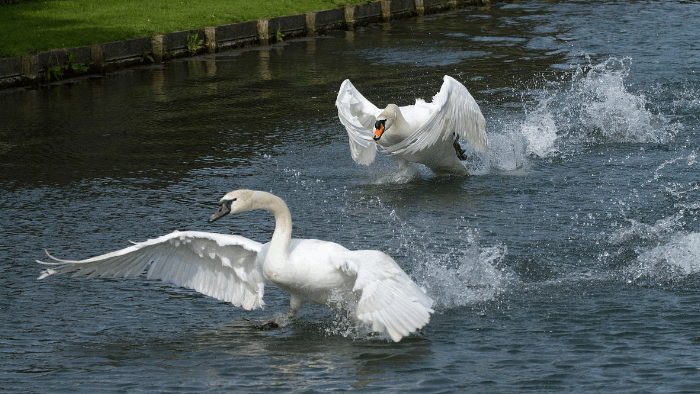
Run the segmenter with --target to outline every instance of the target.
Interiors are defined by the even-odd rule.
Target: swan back
[[[418,128],[439,110],[438,106],[431,103],[428,103],[421,99],[416,99],[416,103],[413,105],[409,105],[400,107],[401,113],[406,122],[412,130]]]

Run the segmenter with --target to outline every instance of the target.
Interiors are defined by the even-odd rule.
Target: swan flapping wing
[[[353,160],[359,164],[368,165],[374,161],[376,154],[376,144],[373,139],[373,128],[377,117],[381,111],[369,101],[354,87],[350,81],[346,79],[342,84],[337,96],[336,105],[338,109],[338,116],[342,124],[345,126],[348,133],[351,152]]]
[[[440,140],[451,139],[453,130],[462,138],[474,146],[476,151],[483,151],[487,150],[488,142],[485,127],[485,120],[476,102],[464,85],[449,76],[445,75],[443,84],[440,91],[433,97],[433,101],[429,105],[434,107],[432,115],[419,127],[414,130],[409,136],[399,143],[386,148],[386,152],[393,155],[400,154],[409,154],[418,152],[431,146]]]
[[[44,270],[38,280],[51,275],[73,272],[73,276],[102,277],[137,277],[148,267],[147,279],[158,279],[191,289],[214,298],[240,306],[248,310],[263,307],[264,281],[261,268],[257,262],[257,255],[263,244],[238,236],[192,231],[175,232],[113,252],[83,260],[74,261],[57,259],[49,255],[56,263],[37,262],[55,267]]]
[[[340,256],[336,262],[338,268],[350,276],[356,276],[353,291],[361,293],[356,310],[356,317],[362,322],[371,326],[373,331],[378,332],[386,331],[395,342],[426,325],[429,321],[433,302],[420,287],[415,284],[390,256],[378,251],[349,251],[346,255]]]

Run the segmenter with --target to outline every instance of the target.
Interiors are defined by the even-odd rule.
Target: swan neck
[[[270,247],[267,258],[280,257],[284,258],[288,257],[291,243],[292,225],[292,221],[291,214],[285,202],[280,198],[269,193],[261,192],[257,199],[259,208],[265,209],[272,213],[275,219],[275,227],[272,238],[270,242]]]
[[[394,104],[389,104],[382,113],[387,119],[391,119],[391,125],[386,127],[388,129],[380,141],[379,144],[385,147],[391,146],[401,142],[407,137],[411,130],[399,107]]]
[[[398,124],[402,124],[406,123],[406,122],[403,116],[399,107],[395,105],[394,104],[392,110],[393,108],[395,119],[395,123]]]

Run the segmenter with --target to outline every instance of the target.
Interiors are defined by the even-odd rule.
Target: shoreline
[[[31,55],[0,58],[0,89],[43,85],[52,82],[81,76],[98,74],[121,68],[162,62],[170,59],[196,56],[206,53],[217,53],[252,46],[265,46],[288,38],[309,37],[321,35],[330,30],[350,30],[373,23],[389,22],[393,19],[404,19],[449,11],[456,11],[459,7],[489,5],[489,0],[385,0],[329,10],[208,27],[201,29],[174,32],[166,34],[72,48],[62,48]]]

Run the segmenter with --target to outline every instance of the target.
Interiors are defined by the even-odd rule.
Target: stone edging
[[[153,62],[161,62],[170,58],[190,56],[203,52],[214,53],[229,49],[253,45],[266,45],[277,40],[278,33],[286,37],[314,36],[329,30],[350,29],[376,22],[387,22],[392,19],[406,18],[457,9],[458,6],[488,4],[491,0],[384,0],[342,8],[212,27],[197,30],[181,31],[160,35],[73,48],[65,48],[29,55],[0,59],[0,88],[34,85],[48,82],[53,79],[69,78],[77,75],[101,73],[108,70]],[[193,48],[195,34],[202,45]]]

